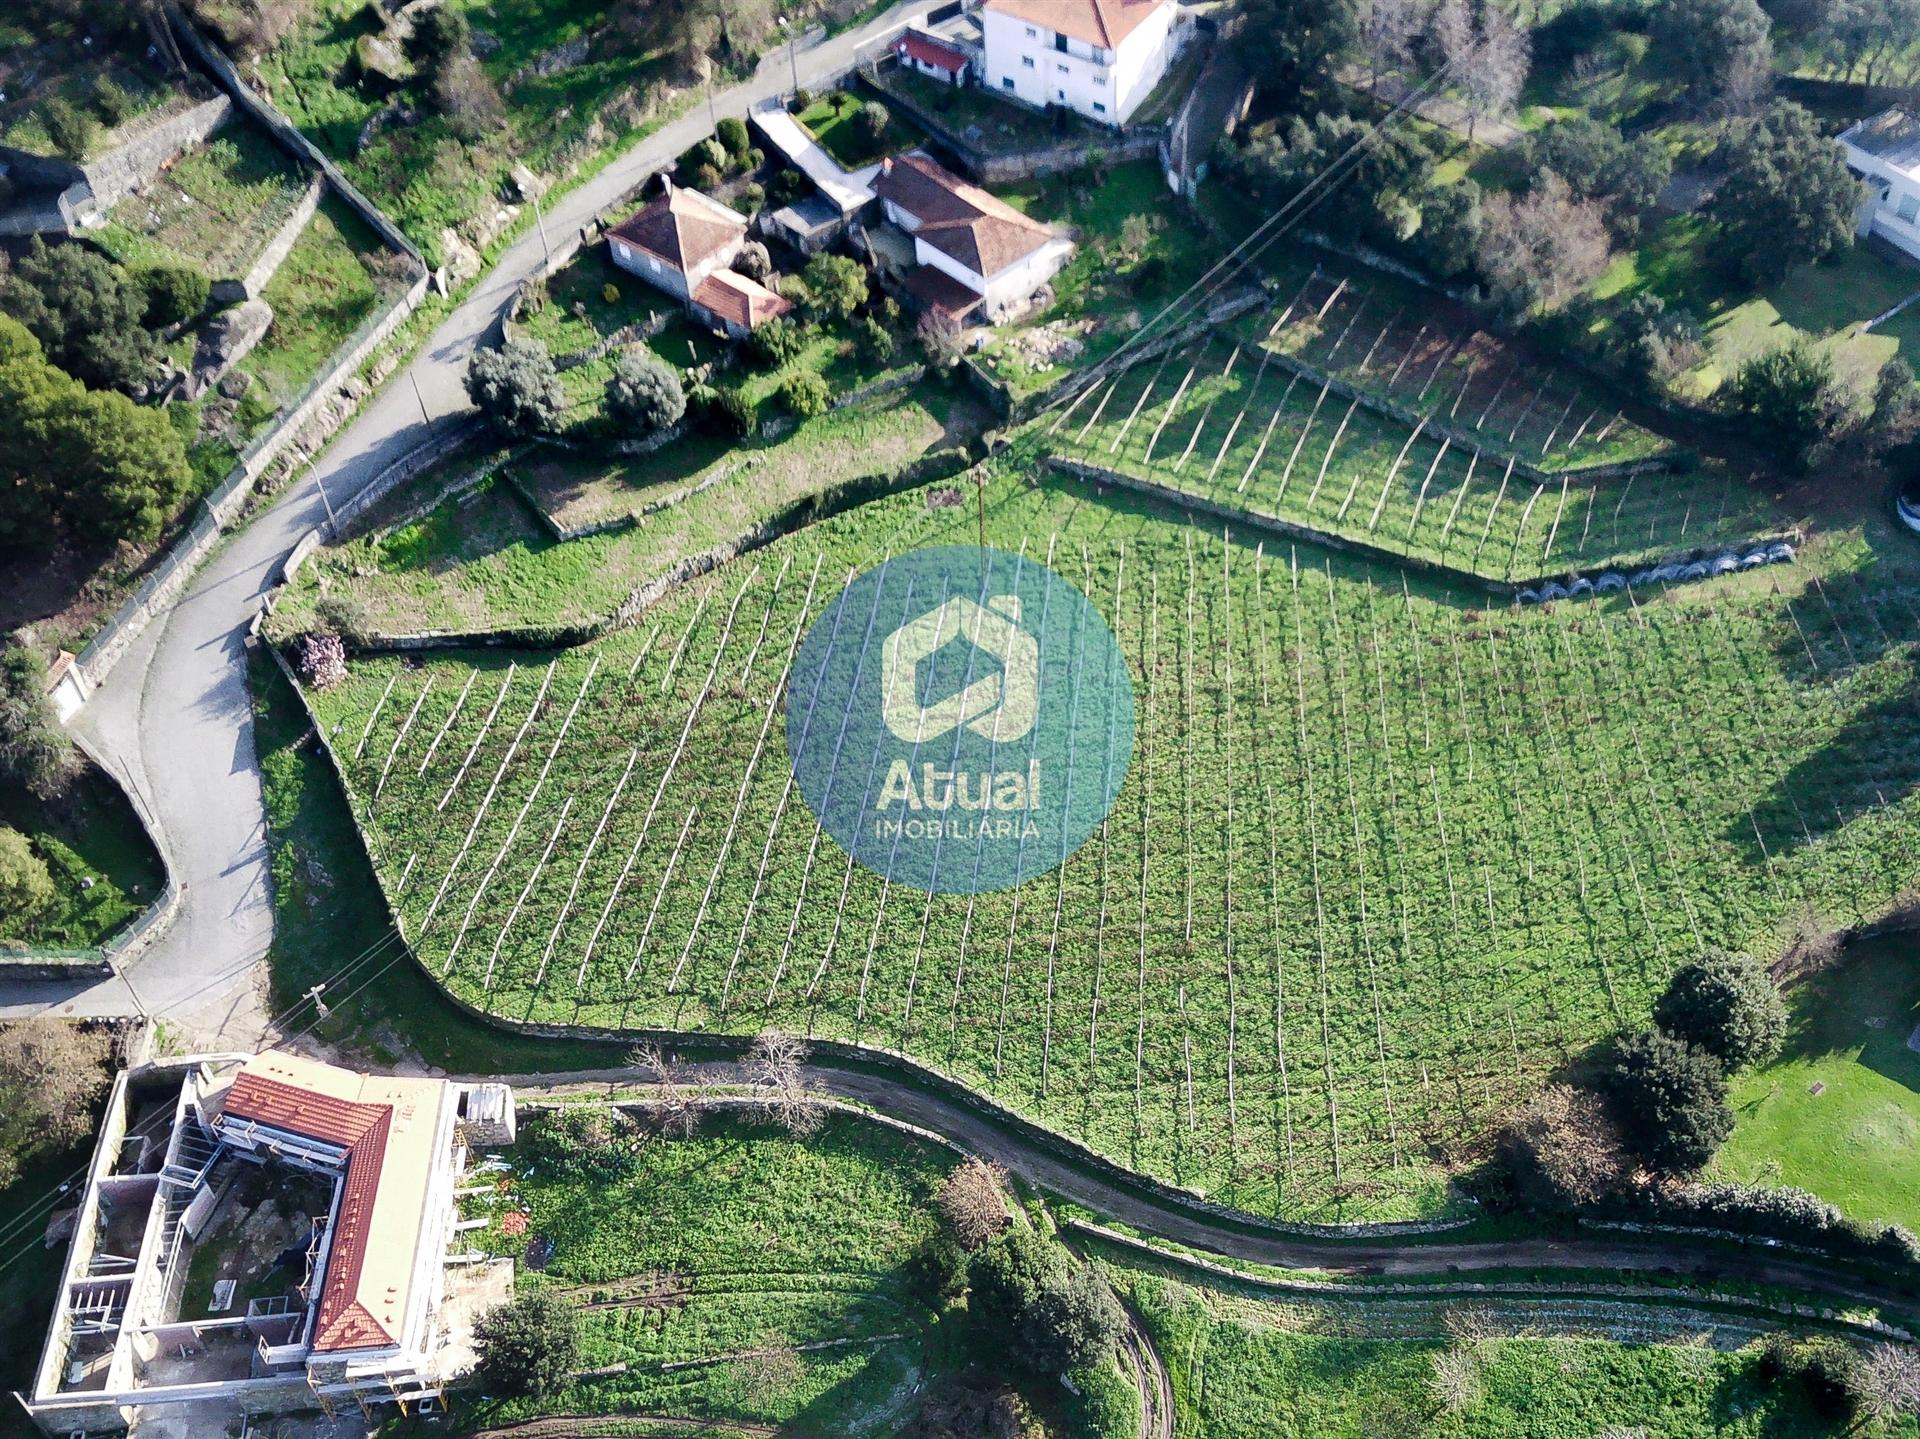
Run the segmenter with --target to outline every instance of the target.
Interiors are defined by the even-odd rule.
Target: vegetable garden
[[[550,1024],[750,1034],[769,1024],[905,1053],[1139,1170],[1260,1212],[1332,1220],[1425,1216],[1445,1207],[1445,1158],[1552,1068],[1595,1039],[1640,1022],[1671,969],[1706,946],[1760,947],[1811,910],[1837,924],[1877,911],[1911,878],[1920,776],[1919,614],[1899,587],[1771,570],[1679,591],[1487,613],[1448,589],[1410,585],[1398,570],[1259,544],[1065,482],[1002,480],[988,491],[989,540],[1056,568],[1095,600],[1133,664],[1137,734],[1131,772],[1108,822],[1060,868],[1009,892],[928,897],[857,868],[813,823],[788,774],[782,697],[801,634],[849,576],[910,545],[970,542],[975,517],[941,490],[910,490],[795,534],[677,591],[625,632],[568,652],[360,658],[341,687],[308,696],[337,755],[382,882],[424,966],[461,999],[508,1019]]]

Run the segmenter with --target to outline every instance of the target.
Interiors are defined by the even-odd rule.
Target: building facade
[[[1037,107],[1061,105],[1097,122],[1117,126],[1126,123],[1164,75],[1177,52],[1179,7],[1175,0],[987,0],[981,12],[987,87]]]
[[[933,274],[910,274],[901,278],[917,299],[962,320],[977,310],[994,320],[1033,297],[1073,255],[1072,241],[1024,215],[986,191],[955,176],[920,151],[885,161],[873,183],[887,219],[912,238],[916,266]]]
[[[1875,234],[1920,260],[1920,113],[1898,106],[1852,126],[1838,137],[1850,168],[1865,181],[1868,193],[1857,226],[1861,234]]]

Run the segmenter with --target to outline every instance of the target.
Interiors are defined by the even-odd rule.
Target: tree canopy
[[[45,691],[46,668],[38,655],[22,646],[0,651],[0,783],[17,786],[45,799],[62,790],[73,767],[73,744],[54,716]]]
[[[1655,1028],[1631,1036],[1620,1043],[1610,1074],[1617,1118],[1628,1143],[1653,1170],[1668,1175],[1690,1174],[1707,1164],[1734,1126],[1723,1065],[1715,1055]]]
[[[1574,198],[1609,202],[1614,208],[1609,217],[1615,229],[1630,233],[1638,229],[1638,214],[1653,204],[1671,177],[1672,163],[1664,147],[1628,141],[1616,128],[1585,114],[1563,118],[1528,137],[1521,155],[1536,186],[1547,172],[1564,178]]]
[[[1009,1357],[1021,1366],[1040,1373],[1057,1373],[1094,1364],[1111,1351],[1125,1327],[1124,1315],[1106,1283],[1095,1270],[1074,1264],[1064,1247],[1024,1227],[1008,1231],[975,1250],[969,1263],[969,1313],[983,1331],[1011,1344]]]
[[[143,286],[106,258],[80,244],[47,245],[36,237],[9,277],[4,293],[5,309],[39,340],[49,362],[87,385],[131,391],[149,379],[161,351],[156,337],[144,327],[149,298]]]
[[[564,1298],[542,1289],[520,1293],[509,1303],[483,1314],[474,1327],[478,1353],[476,1370],[487,1385],[507,1393],[540,1397],[563,1389],[580,1363],[580,1339],[578,1313]]]
[[[1749,433],[1790,467],[1807,468],[1850,421],[1849,399],[1837,378],[1830,355],[1802,338],[1752,358],[1741,365],[1726,388],[1723,401],[1728,410],[1746,420]]]
[[[1724,256],[1753,284],[1768,284],[1781,278],[1794,267],[1849,247],[1861,195],[1860,183],[1848,170],[1840,147],[1821,133],[1816,119],[1800,105],[1779,102],[1760,119],[1737,126],[1721,149],[1726,176],[1713,197],[1711,213],[1721,228]]]
[[[1688,94],[1707,104],[1723,104],[1738,101],[1772,71],[1771,24],[1756,0],[1664,0],[1650,10],[1654,46],[1681,78]]]
[[[1245,46],[1245,59],[1262,91],[1283,111],[1299,114],[1314,110],[1317,101],[1330,95],[1335,85],[1334,71],[1337,59],[1351,48],[1359,34],[1359,18],[1354,0],[1248,0],[1245,35],[1258,38],[1258,43]]]
[[[54,886],[46,864],[32,849],[26,835],[10,827],[0,824],[0,936],[18,937],[30,921],[47,907],[55,895]]]
[[[608,411],[634,435],[647,435],[678,423],[686,410],[686,398],[679,375],[673,368],[649,350],[638,348],[621,353],[605,388]]]
[[[1712,953],[1680,967],[1653,1008],[1656,1023],[1669,1033],[1716,1056],[1730,1072],[1764,1062],[1778,1053],[1786,1028],[1786,1010],[1763,964],[1747,955]]]
[[[530,340],[508,340],[501,348],[476,350],[470,361],[464,382],[470,398],[496,425],[511,434],[526,435],[557,432],[563,425],[567,399],[546,346]]]

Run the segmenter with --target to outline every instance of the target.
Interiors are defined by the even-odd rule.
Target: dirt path
[[[554,1415],[471,1431],[467,1439],[597,1439],[601,1436],[632,1436],[636,1425],[648,1425],[652,1433],[693,1436],[697,1439],[739,1439],[745,1435],[755,1439],[807,1439],[797,1432],[757,1423],[703,1421],[678,1416],[628,1413],[613,1415]]]
[[[1079,1163],[1030,1141],[1014,1124],[886,1074],[814,1065],[812,1071],[824,1092],[937,1134],[966,1152],[1001,1163],[1029,1182],[1135,1230],[1230,1258],[1346,1276],[1402,1277],[1512,1269],[1612,1271],[1776,1286],[1848,1304],[1883,1306],[1907,1313],[1920,1307],[1920,1290],[1862,1277],[1816,1258],[1707,1246],[1683,1236],[1614,1234],[1575,1238],[1533,1238],[1480,1242],[1379,1238],[1336,1240],[1258,1231],[1256,1215],[1242,1223]],[[524,1099],[649,1088],[640,1071],[621,1068],[508,1079]],[[718,1084],[745,1084],[746,1075],[730,1062],[688,1065],[687,1076]]]

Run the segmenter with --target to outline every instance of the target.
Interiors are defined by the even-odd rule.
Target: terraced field
[[[1547,1070],[1598,1038],[1639,1021],[1674,965],[1709,945],[1762,947],[1809,911],[1839,923],[1877,910],[1913,875],[1920,772],[1919,617],[1899,576],[1783,567],[1675,590],[1487,613],[1484,598],[1406,582],[1398,570],[1258,544],[1118,495],[1095,499],[1075,482],[1002,475],[988,492],[988,539],[1055,568],[1094,599],[1132,664],[1137,738],[1130,774],[1110,819],[1061,869],[1007,892],[928,897],[858,868],[813,823],[788,776],[781,703],[798,638],[850,575],[910,546],[971,541],[975,520],[942,489],[911,491],[795,534],[675,592],[631,630],[570,652],[360,658],[342,687],[309,696],[343,767],[382,882],[423,962],[456,996],[505,1018],[584,1026],[752,1033],[768,1023],[903,1052],[1148,1173],[1261,1212],[1331,1220],[1429,1215],[1446,1208],[1445,1159]]]

